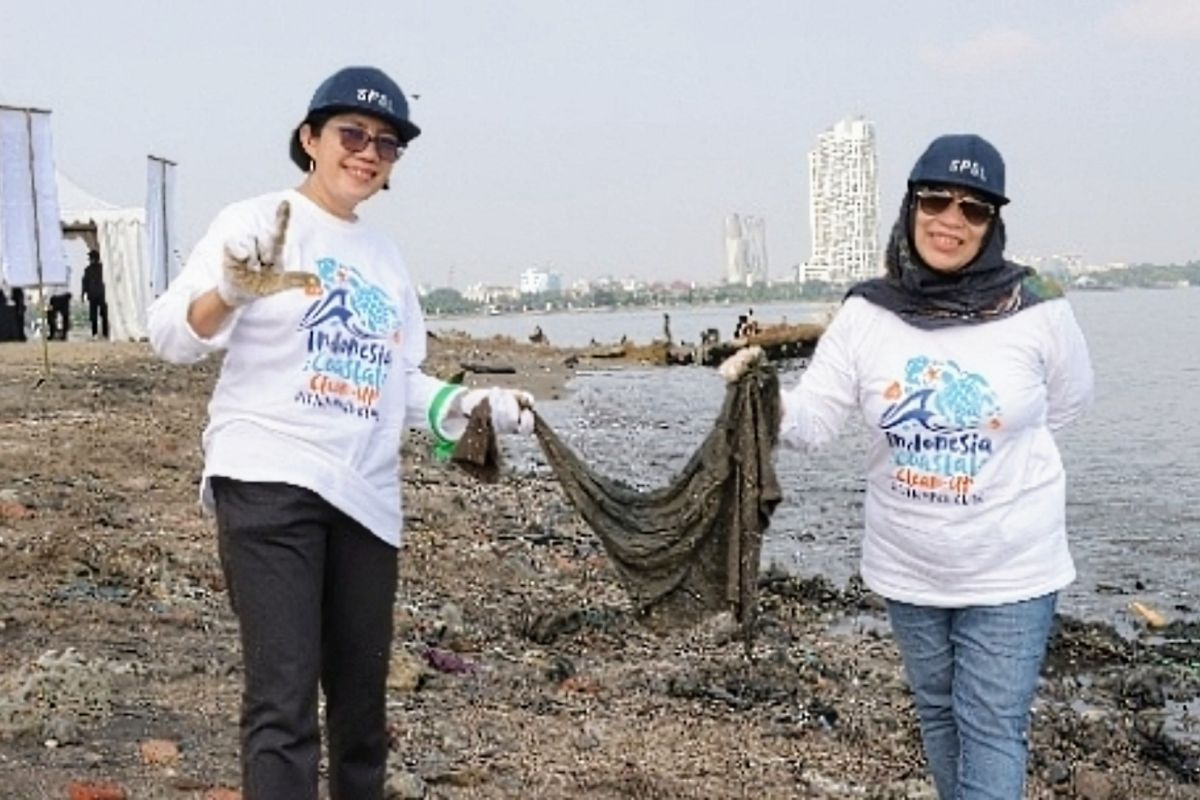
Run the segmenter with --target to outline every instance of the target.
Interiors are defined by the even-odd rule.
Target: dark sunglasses
[[[915,194],[917,206],[922,213],[931,216],[940,215],[956,202],[965,220],[971,225],[978,226],[986,224],[996,213],[996,205],[968,196],[958,196],[950,191],[935,189],[918,189]]]
[[[396,136],[389,134],[380,134],[373,136],[364,129],[353,126],[339,126],[340,145],[348,151],[354,153],[363,152],[373,141],[379,158],[386,162],[396,162],[405,150],[405,146]]]

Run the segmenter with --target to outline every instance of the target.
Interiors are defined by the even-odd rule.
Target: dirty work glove
[[[533,415],[534,399],[532,395],[524,391],[492,387],[488,389],[478,389],[465,391],[456,398],[459,412],[465,417],[469,416],[476,405],[486,398],[489,402],[492,424],[497,434],[519,433],[525,435],[532,433],[534,426],[534,419]]]
[[[725,359],[718,367],[718,371],[727,383],[735,383],[754,365],[761,362],[765,356],[760,346],[749,346],[741,349]]]
[[[313,274],[301,271],[282,271],[282,256],[290,214],[290,204],[284,200],[277,208],[274,231],[268,236],[254,236],[238,241],[227,242],[224,247],[222,272],[216,288],[221,300],[230,307],[241,307],[259,298],[295,288],[302,288],[314,293],[320,290],[319,279]]]

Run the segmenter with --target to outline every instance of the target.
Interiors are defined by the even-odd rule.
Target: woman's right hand
[[[282,269],[283,253],[290,214],[290,204],[284,200],[277,208],[274,230],[271,234],[253,236],[225,243],[222,270],[216,289],[221,301],[231,308],[241,307],[257,299],[294,288],[319,289],[320,285],[318,277],[305,271],[288,271]]]

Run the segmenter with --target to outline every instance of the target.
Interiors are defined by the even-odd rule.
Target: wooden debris
[[[460,362],[460,365],[464,371],[480,374],[515,374],[517,371],[515,367],[508,365],[500,365],[465,362]]]
[[[1129,606],[1130,610],[1137,616],[1141,618],[1149,628],[1154,629],[1164,628],[1168,623],[1164,615],[1149,605],[1138,601],[1132,601]]]
[[[749,346],[760,346],[769,360],[774,360],[810,356],[815,349],[817,342],[824,330],[822,325],[805,323],[792,325],[774,325],[763,328],[758,333],[728,341],[702,346],[700,354],[700,362],[707,366],[717,366],[735,352]]]

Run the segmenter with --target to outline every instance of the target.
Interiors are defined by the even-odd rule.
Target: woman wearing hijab
[[[504,389],[467,391],[422,373],[427,334],[413,282],[393,241],[358,218],[357,206],[388,186],[395,164],[421,130],[409,120],[407,100],[393,80],[373,67],[348,67],[319,85],[302,122],[292,131],[288,154],[305,175],[299,186],[235,203],[221,211],[176,280],[148,312],[151,344],[167,360],[189,364],[221,349],[224,356],[204,435],[203,504],[216,515],[221,563],[240,630],[244,671],[241,723],[242,792],[245,800],[317,800],[321,744],[318,695],[325,693],[329,794],[335,800],[382,800],[388,747],[385,701],[402,525],[399,458],[402,432],[410,426],[432,430],[445,445],[464,432],[468,413],[485,397],[498,432],[532,431],[531,396]]]
[[[853,411],[861,413],[869,431],[861,572],[866,585],[885,598],[920,720],[924,751],[941,799],[1021,798],[1025,777],[1030,710],[1060,590],[1076,577],[1065,529],[1065,472],[1053,434],[1078,416],[1092,400],[1093,378],[1085,340],[1068,304],[1057,287],[1004,257],[1005,172],[1001,154],[982,137],[966,134],[937,137],[916,162],[886,253],[886,276],[853,286],[796,387],[783,392],[782,441],[800,449],[829,443]]]

